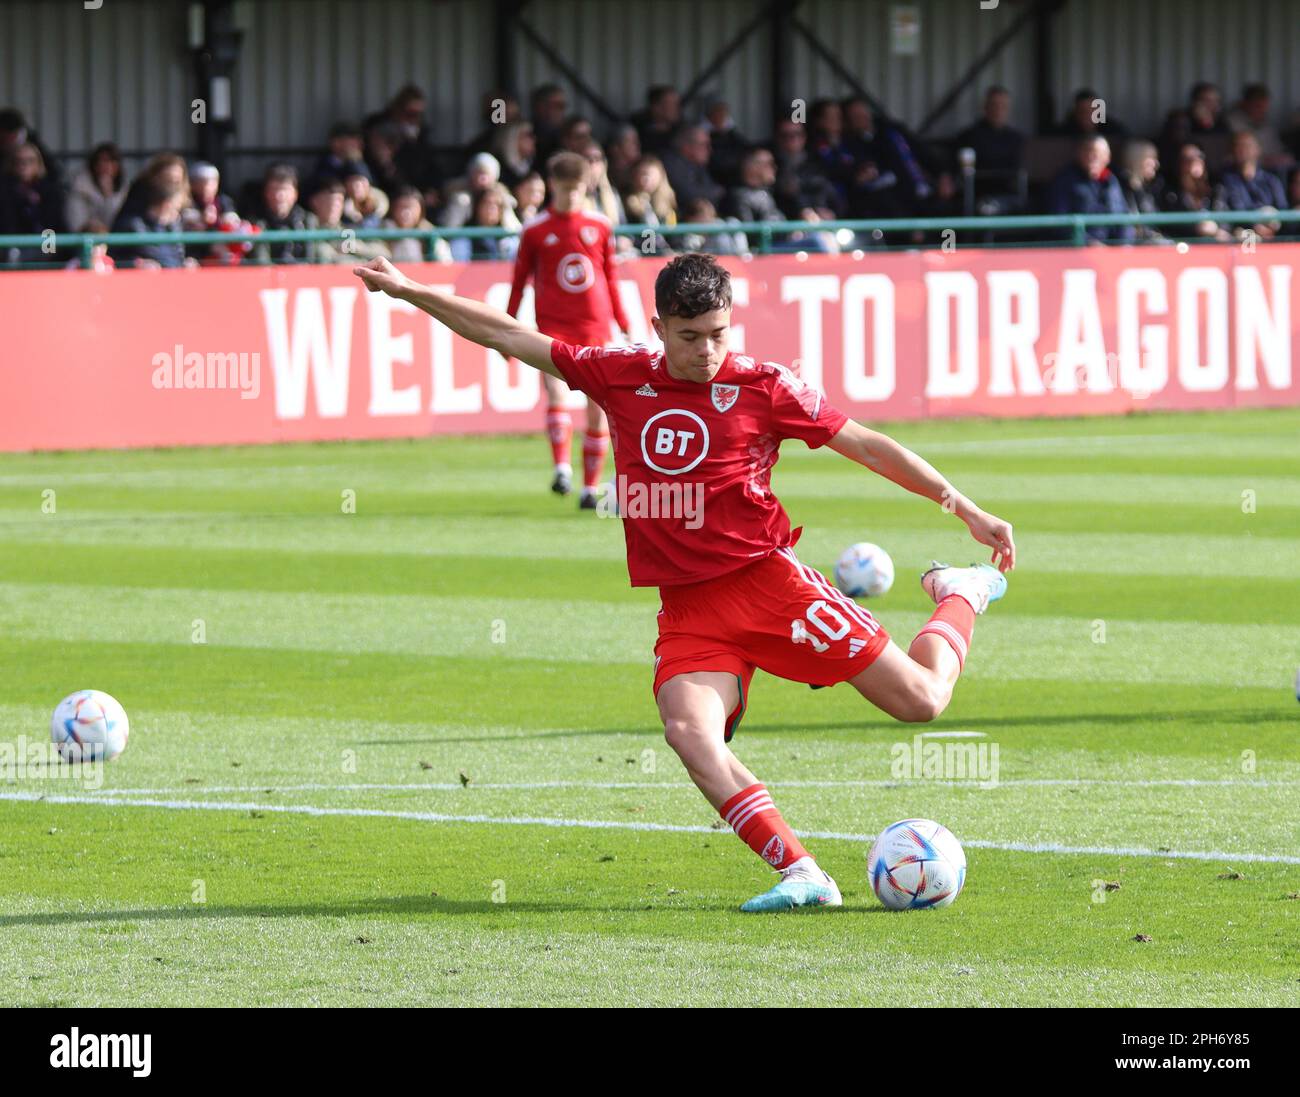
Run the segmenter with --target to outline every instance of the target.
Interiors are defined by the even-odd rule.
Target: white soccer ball
[[[895,574],[893,561],[885,550],[874,544],[862,542],[849,546],[840,556],[834,568],[834,580],[837,587],[845,594],[851,597],[877,597],[887,592],[892,586]]]
[[[51,738],[63,759],[69,762],[112,760],[118,757],[126,747],[129,734],[129,722],[123,707],[109,694],[96,690],[82,690],[67,696],[55,709],[51,723]]]
[[[950,905],[957,897],[965,883],[966,863],[964,851],[955,836],[938,822],[921,819],[909,819],[892,824],[881,832],[868,854],[868,875],[873,889],[883,905],[892,910],[918,909]]]

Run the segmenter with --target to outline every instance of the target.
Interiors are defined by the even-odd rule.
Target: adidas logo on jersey
[[[635,391],[637,395],[653,397],[657,397],[658,393],[653,389],[649,383],[645,383]]]
[[[544,246],[552,246],[558,242],[558,236],[550,232],[544,240]]]
[[[849,644],[850,657],[856,657],[867,643],[865,639],[855,637],[850,639]]]

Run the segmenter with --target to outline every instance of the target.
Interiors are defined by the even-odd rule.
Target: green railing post
[[[88,235],[82,237],[80,248],[80,261],[81,269],[87,270],[92,269],[93,265],[94,238]]]
[[[1074,246],[1078,247],[1085,246],[1087,241],[1086,230],[1085,224],[1082,218],[1076,215],[1072,219],[1072,224],[1073,234],[1072,238]]]

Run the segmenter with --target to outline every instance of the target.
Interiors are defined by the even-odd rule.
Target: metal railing
[[[1119,226],[1167,228],[1212,222],[1219,225],[1251,225],[1275,222],[1300,225],[1300,210],[1267,211],[1257,210],[1140,214],[971,216],[865,220],[742,222],[736,221],[672,225],[625,224],[614,227],[617,236],[668,241],[685,235],[732,236],[739,234],[757,243],[747,250],[760,255],[799,250],[799,240],[826,234],[852,233],[848,246],[887,251],[886,237],[899,234],[975,233],[985,239],[964,241],[963,246],[1086,245],[1092,228]],[[436,260],[438,241],[460,239],[499,239],[518,235],[518,231],[499,228],[367,229],[347,227],[343,229],[273,230],[254,232],[71,233],[38,235],[0,235],[0,257],[12,248],[48,254],[51,246],[67,258],[76,249],[82,268],[92,268],[96,246],[127,247],[297,243],[408,240],[421,241],[426,259]],[[1,264],[11,269],[68,265],[68,258],[58,264],[31,260]],[[238,265],[274,264],[270,256],[249,254]],[[1006,233],[1038,233],[1033,239],[1013,241],[991,239]],[[912,239],[899,246],[906,249],[935,246]],[[1215,242],[1195,234],[1180,237],[1184,242]],[[310,248],[304,262],[326,262]]]

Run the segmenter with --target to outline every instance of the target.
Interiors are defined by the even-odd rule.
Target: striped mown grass
[[[907,988],[899,1004],[1298,1004],[1300,889],[1300,713],[1292,688],[1300,653],[1300,415],[1290,410],[1088,420],[901,424],[892,429],[986,507],[1015,522],[1021,558],[1007,597],[979,622],[968,670],[944,719],[925,728],[896,725],[845,688],[815,692],[759,674],[736,746],[845,890],[844,910],[772,919],[744,919],[734,908],[768,883],[763,866],[715,821],[662,741],[649,688],[656,593],[627,588],[621,529],[548,494],[545,444],[535,437],[0,457],[0,745],[45,738],[53,704],[76,687],[107,689],[132,715],[132,743],[99,787],[30,773],[1,780],[0,997],[16,1004],[706,1003],[879,1003]],[[803,534],[798,553],[823,571],[849,541],[872,539],[892,552],[900,579],[873,611],[905,644],[927,613],[916,576],[932,556],[964,562],[979,554],[955,520],[830,454],[787,444],[773,482]],[[887,916],[863,878],[867,839],[893,819],[918,815],[941,819],[968,845],[969,886],[950,910]],[[997,751],[996,780],[916,779],[898,768],[920,733],[925,744]]]

